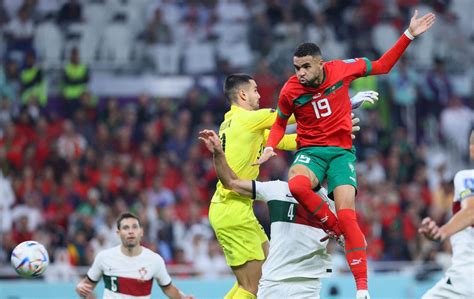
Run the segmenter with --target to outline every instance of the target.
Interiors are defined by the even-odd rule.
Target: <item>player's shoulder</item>
[[[462,188],[473,187],[474,189],[474,169],[467,169],[465,170],[461,170],[456,173],[454,179],[454,184],[456,188]]]
[[[457,172],[454,178],[455,200],[456,201],[460,201],[468,197],[471,197],[474,193],[474,169],[468,169],[466,170],[462,170]]]
[[[289,100],[293,100],[293,99],[297,98],[303,94],[307,93],[307,91],[304,86],[300,84],[296,75],[292,75],[286,82],[281,89],[280,94],[280,98],[285,98]]]
[[[151,260],[159,263],[163,263],[164,265],[164,259],[157,253],[146,247],[142,246],[142,256],[148,260]]]

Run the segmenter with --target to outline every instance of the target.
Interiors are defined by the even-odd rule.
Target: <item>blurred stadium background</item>
[[[360,189],[357,198],[358,218],[369,244],[371,292],[375,298],[417,298],[433,283],[450,263],[450,245],[427,242],[416,233],[421,218],[429,215],[441,224],[449,217],[453,190],[452,180],[455,172],[468,166],[468,136],[473,125],[473,86],[474,2],[470,0],[261,0],[0,0],[0,298],[74,298],[73,288],[98,251],[118,244],[114,220],[121,211],[132,210],[141,217],[145,227],[144,245],[160,253],[166,261],[170,272],[184,290],[201,298],[221,298],[232,283],[229,269],[207,221],[208,204],[216,183],[211,157],[197,141],[196,132],[203,128],[216,129],[228,107],[222,93],[223,78],[234,71],[252,74],[260,87],[261,107],[275,107],[280,87],[293,72],[291,58],[296,44],[308,40],[318,43],[326,60],[361,56],[376,59],[393,44],[406,27],[414,7],[422,14],[432,10],[438,15],[435,27],[412,44],[403,58],[389,75],[359,79],[352,84],[352,92],[373,89],[380,93],[380,103],[357,112],[363,122],[356,141]],[[9,264],[10,253],[16,244],[32,238],[46,245],[53,262],[41,280],[20,281]],[[331,243],[335,275],[323,283],[323,298],[352,297],[353,285],[341,249]],[[281,154],[261,169],[260,180],[285,179],[292,154]],[[269,223],[266,205],[255,203],[255,213],[268,233]],[[155,285],[153,296],[162,295]]]

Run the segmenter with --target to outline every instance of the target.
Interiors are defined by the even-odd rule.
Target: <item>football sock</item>
[[[224,299],[232,299],[237,290],[239,286],[238,287],[238,282],[236,281],[233,286],[230,290],[224,297]]]
[[[305,209],[309,211],[314,215],[322,222],[324,227],[328,228],[336,233],[338,235],[342,234],[338,226],[338,220],[336,216],[330,209],[327,203],[316,193],[312,190],[311,186],[311,182],[309,178],[303,175],[297,175],[288,181],[290,191],[295,198]]]
[[[355,211],[351,209],[342,209],[337,212],[339,221],[339,226],[345,238],[345,248],[346,258],[356,283],[357,290],[368,290],[367,273],[366,243],[365,238],[357,222]]]
[[[257,298],[256,295],[255,295],[240,287],[239,286],[235,293],[233,297],[233,299],[255,299]]]

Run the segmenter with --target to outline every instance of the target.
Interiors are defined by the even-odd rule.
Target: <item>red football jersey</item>
[[[358,59],[340,60],[335,60],[324,63],[323,67],[324,73],[324,78],[322,84],[316,87],[306,87],[300,84],[295,74],[286,82],[281,91],[278,103],[278,112],[280,117],[287,118],[294,114],[297,122],[297,142],[299,148],[307,146],[335,146],[347,149],[352,148],[351,130],[352,132],[351,109],[351,104],[348,90],[350,82],[357,78],[368,75],[371,70],[371,62],[366,58],[356,58]]]

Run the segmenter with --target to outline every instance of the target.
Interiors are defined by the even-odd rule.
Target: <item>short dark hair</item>
[[[307,42],[299,45],[296,49],[294,53],[295,58],[296,57],[313,56],[313,57],[317,56],[321,56],[321,51],[319,47],[314,43]]]
[[[136,219],[138,221],[140,228],[141,226],[141,222],[139,218],[134,214],[130,212],[123,212],[118,218],[116,223],[117,225],[117,229],[121,230],[120,229],[120,227],[122,220],[130,218]]]
[[[235,95],[237,91],[237,88],[241,86],[242,84],[246,84],[250,83],[250,80],[254,80],[250,75],[244,74],[232,74],[228,76],[227,76],[224,83],[224,94],[228,101],[232,103],[235,99]]]

